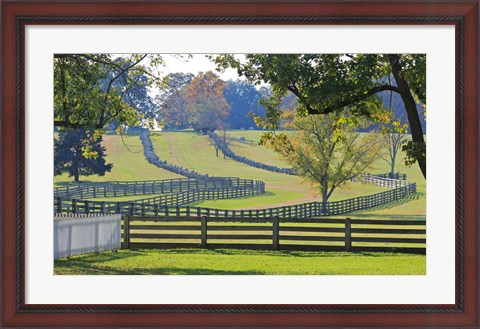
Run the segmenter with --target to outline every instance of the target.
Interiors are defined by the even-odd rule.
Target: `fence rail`
[[[402,174],[398,172],[393,174],[392,173],[374,174],[369,174],[369,175],[378,177],[383,178],[398,179],[403,180],[407,180],[407,174]]]
[[[247,187],[254,188],[256,184],[265,186],[263,182],[249,179],[243,179],[236,177],[208,177],[210,178],[200,180],[196,179],[182,178],[162,180],[136,181],[113,181],[93,183],[87,183],[65,186],[67,187],[56,187],[54,190],[54,196],[68,199],[77,198],[83,199],[86,198],[109,197],[136,195],[160,194],[167,193],[177,193],[187,191],[206,189],[229,188]]]
[[[252,210],[230,210],[183,206],[177,204],[181,203],[185,204],[200,200],[223,199],[238,197],[242,195],[255,195],[264,193],[265,185],[257,184],[254,189],[224,189],[184,192],[178,194],[134,201],[115,202],[84,200],[65,200],[61,198],[55,198],[54,208],[56,212],[85,213],[119,213],[133,215],[179,216],[251,218],[257,217],[304,218],[339,215],[347,214],[356,211],[368,209],[407,197],[409,195],[416,193],[416,183],[409,183],[408,185],[370,195],[326,203],[318,202],[313,202],[294,205]]]
[[[236,154],[223,142],[219,136],[214,133],[209,133],[208,136],[222,152],[225,156],[234,160],[248,165],[257,168],[273,172],[281,173],[291,175],[296,175],[296,174],[293,168],[282,168],[271,165],[264,164]]]
[[[123,217],[123,248],[135,249],[140,248],[228,248],[282,250],[341,251],[363,251],[396,252],[426,254],[426,220],[398,220],[394,221],[380,220],[330,219],[281,219],[277,217],[243,219],[239,220],[230,217],[214,218],[204,216],[176,218],[166,217],[140,217],[127,215]]]
[[[161,212],[168,212],[168,207],[177,207],[200,200],[214,200],[236,198],[263,194],[265,191],[265,186],[263,182],[259,181],[255,181],[249,185],[226,188],[213,188],[193,190],[172,194],[164,195],[132,201],[102,201],[74,199],[67,199],[60,197],[56,197],[54,203],[54,208],[57,213],[83,213],[92,214],[96,213],[109,214],[117,213],[138,214],[150,214],[157,215]]]
[[[360,181],[367,184],[372,184],[386,188],[394,188],[404,187],[409,185],[413,183],[404,180],[382,177],[379,175],[366,174],[361,174],[351,180],[353,181]]]

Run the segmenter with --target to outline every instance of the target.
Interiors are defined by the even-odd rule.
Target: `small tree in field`
[[[404,115],[401,114],[399,118],[395,119],[393,115],[392,107],[393,103],[393,94],[394,93],[390,92],[389,101],[389,109],[390,117],[388,121],[390,123],[383,127],[384,132],[383,137],[383,141],[388,152],[380,156],[389,164],[390,168],[390,178],[394,178],[395,173],[396,159],[399,150],[406,144],[408,131],[408,125],[404,122],[406,121]]]
[[[313,115],[306,117],[297,117],[291,122],[295,132],[288,135],[284,133],[277,134],[267,133],[262,139],[262,143],[272,148],[279,153],[294,167],[297,174],[302,177],[320,191],[325,210],[326,203],[336,188],[346,187],[352,178],[371,168],[374,161],[381,155],[382,143],[378,133],[357,133],[352,125],[346,124],[339,126],[339,122],[343,122],[336,114]]]
[[[406,140],[406,133],[395,131],[393,132],[388,132],[383,136],[383,140],[388,151],[388,153],[382,155],[382,158],[389,164],[390,168],[390,178],[394,178],[395,174],[396,158],[399,150]]]
[[[54,175],[56,176],[64,173],[68,173],[70,177],[74,177],[74,182],[79,182],[79,175],[85,176],[94,175],[104,176],[106,172],[110,172],[113,166],[112,164],[106,164],[105,157],[105,147],[101,146],[102,135],[90,135],[86,130],[62,130],[54,143]]]

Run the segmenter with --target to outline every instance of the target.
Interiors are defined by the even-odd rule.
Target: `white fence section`
[[[54,259],[87,253],[120,249],[121,245],[121,215],[97,215],[91,216],[85,215],[81,216],[75,215],[62,215],[54,215]]]

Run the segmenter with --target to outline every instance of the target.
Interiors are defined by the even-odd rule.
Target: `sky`
[[[214,71],[223,81],[231,80],[235,80],[239,79],[237,72],[233,69],[228,69],[221,73],[217,72],[215,64],[210,61],[204,54],[195,54],[191,55],[192,57],[188,59],[186,55],[184,61],[177,56],[169,54],[162,54],[162,59],[166,62],[166,66],[161,69],[164,74],[166,75],[170,73],[182,72],[185,73],[191,73],[195,75],[199,72]],[[242,54],[237,56],[243,56]]]

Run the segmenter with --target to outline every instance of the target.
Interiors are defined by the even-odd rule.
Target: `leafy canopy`
[[[404,147],[407,154],[407,163],[417,161],[426,176],[425,144],[415,101],[426,105],[426,56],[421,54],[247,54],[242,62],[232,55],[211,56],[220,70],[230,67],[236,68],[239,75],[244,76],[254,84],[270,84],[274,95],[262,103],[267,107],[265,120],[257,119],[258,123],[263,124],[265,128],[277,129],[282,112],[278,105],[287,92],[293,93],[298,99],[297,113],[301,115],[314,114],[324,114],[347,111],[349,124],[356,126],[363,117],[375,122],[389,123],[390,117],[386,111],[379,96],[380,92],[389,91],[399,93],[405,106],[413,139]]]
[[[308,117],[295,117],[290,126],[293,131],[276,134],[269,132],[263,136],[261,142],[280,154],[295,170],[298,175],[302,177],[320,191],[323,202],[327,201],[336,188],[343,188],[347,187],[351,179],[371,168],[373,163],[381,155],[382,145],[380,134],[373,131],[369,133],[359,133],[350,125],[346,123],[345,114],[332,113],[323,115],[312,115]]]
[[[229,113],[230,107],[225,98],[223,93],[225,84],[220,78],[211,71],[197,74],[193,79],[186,89],[187,108],[189,113],[190,124],[196,131],[204,133],[222,128],[223,124]]]
[[[54,123],[56,127],[101,129],[110,122],[117,121],[120,127],[126,125],[133,126],[138,124],[144,120],[146,107],[152,104],[145,104],[146,88],[154,86],[162,86],[165,82],[158,76],[158,67],[164,64],[160,55],[134,54],[117,57],[107,54],[55,54],[54,59]],[[147,112],[152,112],[150,107]]]

